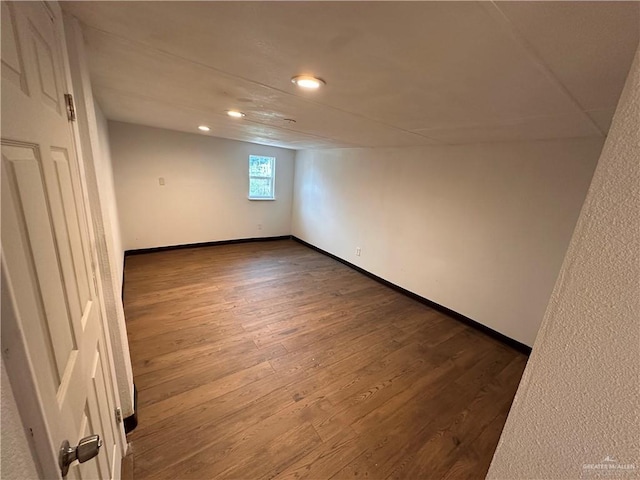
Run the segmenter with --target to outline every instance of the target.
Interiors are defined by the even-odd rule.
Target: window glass
[[[275,157],[249,155],[249,199],[266,199],[270,200],[275,199]]]

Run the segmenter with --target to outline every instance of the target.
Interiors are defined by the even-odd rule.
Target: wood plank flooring
[[[165,251],[126,258],[125,310],[138,400],[138,428],[128,436],[132,445],[134,479],[334,479],[353,478],[386,479],[484,479],[526,362],[526,356],[488,336],[380,284],[338,262],[291,240]]]

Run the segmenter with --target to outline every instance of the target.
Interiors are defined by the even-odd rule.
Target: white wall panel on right
[[[297,152],[292,227],[294,235],[389,281],[471,318],[501,333],[528,345],[533,343],[588,188],[603,142],[602,138],[418,148],[308,150]],[[361,248],[361,256],[354,255],[357,247]]]
[[[487,477],[492,480],[515,479],[606,479],[631,480],[640,478],[640,62],[639,49],[624,89],[606,142],[538,336],[513,404]]]

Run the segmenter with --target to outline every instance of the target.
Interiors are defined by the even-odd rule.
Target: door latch
[[[70,464],[77,459],[79,463],[83,463],[95,457],[99,452],[99,450],[102,445],[102,441],[98,435],[91,435],[81,439],[79,443],[76,447],[70,447],[68,440],[63,440],[59,453],[59,464],[61,471],[62,477],[66,476],[68,472]]]

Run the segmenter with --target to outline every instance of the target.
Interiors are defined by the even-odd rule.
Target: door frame
[[[5,262],[1,261],[0,277],[2,328],[1,334],[2,352],[2,362],[6,369],[12,392],[16,401],[27,441],[39,476],[45,478],[61,478],[56,451],[52,448],[53,442],[47,424],[32,365],[29,359],[23,332],[19,325],[15,309],[16,303],[7,278]],[[113,337],[108,319],[108,310],[105,294],[115,295],[113,288],[105,288],[105,283],[112,280],[111,272],[106,270],[97,249],[105,243],[97,240],[96,227],[100,225],[104,236],[103,218],[94,214],[101,209],[99,194],[94,191],[92,195],[87,180],[87,169],[95,175],[92,156],[85,154],[90,145],[83,145],[83,138],[95,138],[95,129],[86,124],[81,125],[77,122],[70,122],[71,137],[76,153],[90,245],[91,260],[96,284],[96,294],[101,312],[101,321],[110,376],[108,380],[112,386],[113,397],[109,403],[121,410],[121,395],[127,393],[118,388],[117,378],[124,372],[116,371],[112,341]],[[72,81],[71,64],[69,56],[69,36],[65,35],[66,28],[80,28],[69,21],[57,2],[46,1],[47,7],[59,17],[57,34],[61,45],[62,62],[66,91],[76,96],[76,88]],[[126,455],[128,447],[123,422],[116,420],[115,411],[111,414],[119,433],[117,443],[121,459]],[[125,371],[126,378],[132,378],[130,359],[126,358],[124,364],[129,366],[129,372]],[[116,462],[113,478],[120,478],[120,462]],[[109,253],[106,249],[100,254],[110,260]],[[125,331],[124,340],[128,356],[128,345]],[[131,380],[130,397],[133,398],[133,384]],[[80,111],[83,115],[87,118],[85,111]],[[0,259],[4,255],[0,250]]]
[[[63,12],[63,20],[66,37],[65,42],[68,65],[75,103],[77,120],[73,126],[75,141],[81,166],[85,203],[90,211],[90,232],[92,244],[95,250],[92,258],[98,278],[97,284],[107,337],[110,342],[110,356],[115,367],[113,379],[116,394],[119,398],[123,419],[135,414],[134,400],[133,374],[121,295],[119,282],[116,278],[117,273],[113,265],[113,258],[118,252],[111,251],[107,240],[112,230],[107,228],[96,171],[95,159],[100,157],[98,129],[93,94],[89,77],[83,36],[79,21],[75,18]]]

